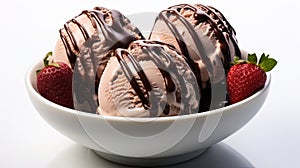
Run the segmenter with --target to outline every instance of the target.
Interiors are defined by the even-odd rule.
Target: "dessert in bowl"
[[[192,6],[184,4],[170,7],[159,15],[148,41],[130,22],[127,18],[117,11],[104,8],[96,8],[90,11],[83,11],[81,15],[67,22],[60,32],[60,38],[55,49],[51,62],[62,62],[73,72],[71,80],[72,96],[74,103],[74,107],[65,107],[60,104],[61,99],[54,103],[53,97],[57,97],[59,87],[66,87],[56,83],[54,92],[49,91],[52,87],[45,89],[51,82],[44,82],[50,74],[52,78],[54,72],[43,70],[49,68],[61,68],[56,65],[50,65],[44,66],[42,61],[37,63],[30,68],[26,77],[26,87],[31,100],[36,109],[49,124],[63,134],[76,142],[93,150],[101,156],[109,160],[124,164],[139,166],[159,166],[177,163],[190,159],[199,155],[212,145],[219,142],[234,133],[247,123],[259,110],[267,97],[271,80],[269,73],[263,74],[264,82],[251,95],[236,102],[230,104],[231,92],[227,94],[226,80],[231,68],[230,62],[234,61],[234,55],[244,59],[247,55],[240,51],[236,43],[235,32],[221,13],[215,9],[199,5]],[[46,90],[50,97],[41,93]],[[42,70],[36,75],[38,68]],[[244,62],[238,64],[249,64]],[[268,60],[267,56],[263,57]]]
[[[112,161],[125,164],[145,166],[164,165],[181,162],[196,157],[212,145],[221,141],[236,132],[252,119],[264,103],[270,88],[271,79],[269,74],[265,87],[250,97],[242,101],[232,105],[218,109],[201,113],[185,115],[153,118],[136,118],[96,115],[64,107],[54,103],[46,99],[39,94],[36,88],[36,69],[43,66],[41,61],[32,66],[26,75],[26,87],[31,100],[35,108],[46,122],[62,134],[80,144],[94,150],[101,156]],[[161,131],[160,135],[155,135]],[[174,127],[170,126],[174,123]]]

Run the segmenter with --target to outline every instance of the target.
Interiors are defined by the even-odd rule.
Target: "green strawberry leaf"
[[[266,55],[264,52],[261,56],[258,62],[258,65],[257,62],[257,56],[254,52],[253,54],[248,54],[248,59],[247,61],[243,60],[241,60],[237,57],[234,57],[233,65],[241,63],[246,63],[244,62],[249,63],[255,64],[257,65],[266,72],[268,72],[272,70],[277,64],[277,61],[274,59],[273,58],[269,58],[269,55]]]
[[[43,60],[44,66],[50,65],[49,64],[49,59],[48,59],[51,55],[52,57],[52,51],[51,51],[47,53]]]
[[[269,55],[266,55],[264,52],[261,56],[258,64],[260,64],[266,60],[268,59]]]
[[[251,54],[248,54],[248,60],[250,63],[257,64],[257,57],[255,53]]]
[[[277,61],[275,59],[266,57],[259,65],[265,72],[269,72],[270,71],[277,65]]]
[[[49,65],[49,57],[52,56],[52,51],[49,52],[45,55],[43,59],[43,63],[45,67]],[[36,75],[38,75],[38,74],[41,70],[42,69],[38,69],[37,71],[36,69]]]

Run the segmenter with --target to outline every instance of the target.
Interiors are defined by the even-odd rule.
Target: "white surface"
[[[47,51],[52,50],[58,37],[58,29],[63,25],[65,21],[78,14],[83,9],[88,9],[98,5],[118,9],[125,14],[132,14],[145,11],[151,12],[159,10],[182,1],[173,0],[133,1],[116,0],[112,1],[44,1],[21,1],[12,0],[0,2],[0,15],[1,23],[0,30],[2,59],[0,69],[2,77],[0,91],[1,110],[0,127],[1,136],[0,141],[0,167],[39,167],[43,168],[56,167],[96,167],[100,165],[104,167],[121,167],[116,165],[105,162],[93,155],[83,154],[89,150],[82,148],[60,134],[43,121],[29,101],[24,84],[25,72],[35,61],[41,59]],[[278,66],[272,71],[272,84],[269,96],[264,106],[251,122],[238,132],[226,140],[214,149],[215,154],[225,151],[224,161],[220,156],[211,155],[205,158],[197,158],[205,162],[196,161],[176,166],[179,167],[196,167],[204,164],[225,167],[249,167],[249,163],[254,167],[262,168],[295,167],[300,167],[299,159],[300,125],[300,99],[298,82],[300,82],[300,74],[298,69],[300,60],[298,53],[300,35],[298,17],[300,13],[300,4],[295,0],[285,1],[281,0],[275,1],[263,1],[259,0],[241,1],[230,0],[226,1],[216,0],[212,1],[205,0],[201,1],[189,1],[193,3],[201,3],[211,5],[221,10],[236,30],[238,39],[241,47],[259,54],[265,52],[276,58],[279,62]],[[233,153],[231,160],[238,160],[237,165],[228,165],[227,153]],[[137,8],[138,3],[144,5]]]

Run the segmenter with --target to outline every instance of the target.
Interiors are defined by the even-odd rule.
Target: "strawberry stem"
[[[60,66],[59,64],[54,62],[55,63],[50,63],[49,66],[53,66],[57,68],[61,67]]]
[[[230,64],[234,65],[242,63],[246,63],[248,61],[239,59],[239,57],[235,56],[234,59],[234,61]]]
[[[234,57],[234,61],[230,64],[234,65],[242,63],[251,63],[257,65],[266,72],[268,72],[272,70],[277,64],[277,61],[275,59],[271,58],[270,59],[268,54],[267,56],[264,52],[261,56],[259,60],[259,62],[255,53],[251,54],[248,54],[248,59],[246,60],[240,60],[239,57]],[[258,63],[256,62],[258,61]]]
[[[53,54],[51,50],[50,52],[48,52],[45,56],[43,60],[44,66],[48,66],[49,64],[49,57],[52,56],[52,55]]]
[[[52,51],[49,52],[44,56],[43,61],[44,67],[48,66],[49,64],[49,57],[52,56],[53,52],[52,54]],[[38,75],[38,74],[41,70],[42,69],[38,69],[37,71],[36,69],[36,75]],[[57,67],[56,64],[55,66]]]

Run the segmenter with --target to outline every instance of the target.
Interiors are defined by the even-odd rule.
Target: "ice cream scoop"
[[[156,19],[150,38],[152,40],[157,40],[172,44],[187,58],[189,64],[192,68],[197,78],[200,90],[201,90],[200,111],[205,111],[222,107],[226,101],[226,85],[225,87],[226,74],[230,67],[230,63],[236,55],[237,56],[241,57],[241,53],[237,43],[235,30],[233,28],[222,14],[222,13],[215,8],[199,4],[193,5],[181,4],[179,5],[172,6],[167,9],[162,11]]]
[[[97,97],[97,86],[99,82],[99,79],[102,66],[105,61],[105,57],[109,51],[118,48],[127,48],[132,41],[144,38],[138,29],[132,25],[128,18],[127,18],[118,11],[96,6],[93,10],[85,10],[80,14],[65,23],[63,28],[59,30],[60,35],[53,54],[53,62],[65,62],[73,69],[74,73],[73,89],[74,93],[74,105],[75,109],[88,112],[95,113],[97,106],[98,108]]]
[[[96,7],[92,10],[85,10],[80,14],[65,23],[63,28],[59,30],[60,36],[54,50],[53,56],[53,60],[56,62],[61,61],[67,63],[74,68],[74,66],[76,59],[80,54],[83,44],[94,35],[98,35],[101,42],[101,49],[104,50],[114,49],[119,47],[123,47],[127,48],[132,41],[140,39],[144,39],[140,31],[133,25],[131,23],[128,18],[127,18],[118,11],[116,10],[112,10],[102,7]]]
[[[146,117],[169,116],[183,114],[189,114],[198,112],[200,94],[196,78],[190,67],[187,63],[185,58],[171,45],[156,41],[139,40],[131,43],[128,49],[117,49],[109,53],[109,59],[100,79],[99,88],[99,106],[96,113],[103,115],[134,117]]]

